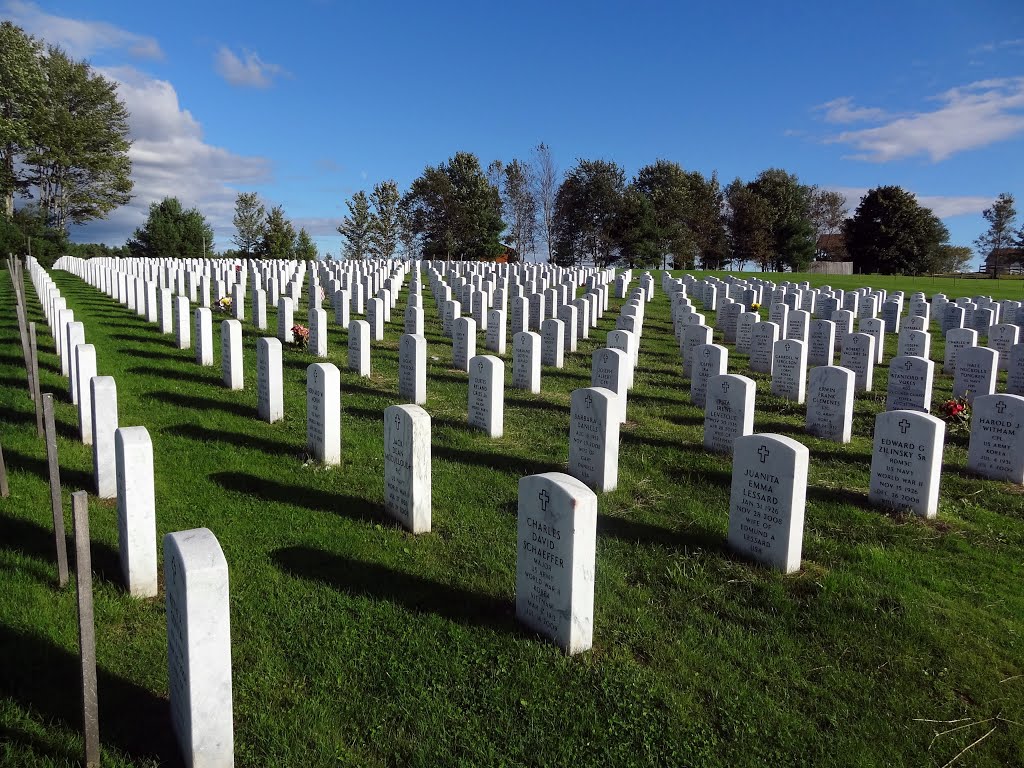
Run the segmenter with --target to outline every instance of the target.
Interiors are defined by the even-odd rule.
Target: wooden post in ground
[[[51,494],[51,500],[59,582],[59,587],[64,587],[68,582],[68,569],[67,548],[65,532],[55,428],[53,409],[53,396],[49,392],[42,396],[45,426],[47,456]]]
[[[41,400],[38,359],[38,349],[36,337],[36,325],[34,322],[29,324],[30,338],[30,350],[32,375],[36,416],[37,437],[44,437],[44,428],[43,409]]]
[[[79,640],[82,682],[83,732],[86,768],[100,768],[95,630],[92,585],[90,543],[88,513],[88,494],[84,490],[72,493],[72,499],[76,560],[76,576],[79,630]]]

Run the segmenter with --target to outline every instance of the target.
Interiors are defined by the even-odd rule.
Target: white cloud
[[[243,51],[244,60],[238,56],[228,48],[222,45],[215,55],[215,69],[229,84],[246,87],[267,88],[271,86],[274,77],[285,74],[284,70],[278,65],[263,61],[255,52]]]
[[[31,35],[41,38],[50,44],[58,45],[74,58],[87,58],[100,51],[110,49],[125,51],[138,58],[159,59],[163,57],[163,52],[154,38],[133,33],[106,22],[78,20],[55,16],[44,12],[33,3],[20,0],[8,0],[3,5],[4,15]]]
[[[916,195],[919,204],[930,209],[941,219],[946,219],[962,215],[970,215],[979,214],[993,203],[994,197],[959,195]],[[851,215],[856,209],[861,199],[870,190],[866,188],[837,186],[828,188],[839,193],[844,196]]]
[[[339,213],[337,217],[299,217],[292,220],[293,225],[297,231],[301,228],[305,228],[308,233],[314,237],[321,237],[338,236],[337,227],[341,222],[343,215]]]
[[[817,106],[812,110],[822,112],[824,120],[829,123],[846,124],[858,122],[876,122],[887,117],[885,110],[878,108],[854,106],[852,97],[841,97]]]
[[[842,132],[826,139],[826,143],[846,144],[859,151],[851,158],[876,162],[885,162],[925,154],[934,162],[939,162],[959,152],[982,147],[1012,138],[1024,132],[1024,76],[979,81],[947,91],[933,98],[942,104],[937,110],[918,112],[895,118],[875,127]],[[855,115],[865,110],[853,109]]]
[[[1015,39],[1009,39],[986,43],[971,49],[970,53],[974,54],[979,53],[989,53],[1001,50],[1012,49],[1024,49],[1024,38],[1019,38]]]
[[[169,82],[153,78],[133,68],[102,69],[103,75],[117,83],[118,92],[130,114],[132,177],[135,183],[132,202],[114,211],[107,220],[94,222],[74,231],[75,240],[115,243],[130,237],[135,228],[145,221],[150,203],[175,195],[185,207],[197,206],[212,224],[221,244],[225,246],[233,230],[232,220],[237,189],[235,185],[249,187],[269,181],[271,173],[270,163],[266,158],[241,155],[203,142],[201,125],[188,110],[181,108],[176,91]]]

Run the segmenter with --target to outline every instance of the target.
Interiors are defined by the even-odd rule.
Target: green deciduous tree
[[[348,259],[361,260],[367,258],[370,253],[373,218],[370,210],[369,201],[365,192],[359,190],[346,203],[349,213],[336,229],[345,241],[343,255]]]
[[[33,119],[45,90],[45,83],[41,61],[41,44],[8,21],[3,21],[0,25],[0,194],[3,198],[3,214],[8,220],[14,216],[14,193],[24,193],[29,185],[27,177],[16,169],[16,162],[34,142],[36,134]]]
[[[195,208],[184,210],[178,198],[168,197],[157,203],[151,203],[146,223],[136,230],[127,244],[132,255],[136,257],[161,258],[196,258],[202,256],[212,244],[214,232],[199,210]]]
[[[1017,214],[1013,194],[1001,193],[992,206],[984,210],[982,215],[989,224],[989,228],[974,241],[980,256],[987,261],[994,277],[998,275],[1000,269],[1009,266],[1010,259],[1006,256],[1007,250],[1015,245],[1015,237],[1014,228]]]
[[[299,260],[310,261],[316,260],[318,256],[318,252],[314,242],[305,228],[301,227],[295,242],[295,258]]]
[[[845,242],[857,272],[910,275],[926,274],[934,269],[939,253],[939,248],[948,240],[948,231],[945,226],[931,210],[921,206],[913,194],[897,186],[885,186],[872,189],[862,198],[854,214],[844,225]]]
[[[388,180],[376,184],[370,196],[370,203],[372,207],[369,236],[370,251],[375,258],[393,258],[398,247],[401,227],[399,207],[401,199],[396,181]]]
[[[554,219],[555,262],[562,265],[576,265],[589,258],[598,268],[610,265],[616,256],[618,217],[625,189],[625,173],[617,163],[601,160],[578,160],[576,166],[565,175],[556,195]]]
[[[966,246],[940,245],[937,250],[935,259],[931,271],[942,274],[948,274],[967,271],[971,260],[974,254],[971,248]]]
[[[634,185],[630,185],[625,191],[620,202],[615,222],[615,236],[619,258],[631,268],[656,266],[662,261],[663,253],[661,249],[655,206],[647,196]]]
[[[731,258],[741,270],[746,263],[753,261],[758,264],[763,271],[770,269],[772,261],[770,222],[770,214],[767,203],[746,184],[736,178],[726,189],[725,196],[727,207],[726,219],[728,227],[729,246]]]
[[[63,230],[71,223],[79,224],[105,216],[112,210],[128,202],[133,184],[130,175],[128,111],[118,97],[115,84],[94,71],[87,62],[74,61],[58,48],[50,47],[42,61],[46,84],[45,98],[38,102],[32,116],[35,138],[32,147],[25,153],[24,162],[29,169],[29,180],[37,189],[40,208],[51,226]]]
[[[810,189],[799,182],[797,176],[780,169],[769,169],[760,173],[749,185],[750,189],[766,203],[767,219],[772,259],[770,265],[773,271],[783,271],[788,268],[794,271],[803,271],[814,257],[815,235],[810,216]]]
[[[438,167],[427,167],[403,198],[402,207],[412,231],[420,240],[423,257],[473,260],[491,258],[499,254],[502,249],[499,238],[505,226],[501,216],[501,204],[498,191],[488,180],[476,156],[470,153],[460,152]]]
[[[295,259],[296,243],[296,233],[290,220],[285,216],[282,206],[275,206],[267,213],[265,222],[264,233],[259,246],[257,255],[262,258],[271,259]]]
[[[251,256],[259,244],[264,233],[266,211],[255,192],[239,193],[236,198],[235,211],[233,222],[236,232],[232,239],[242,253],[244,257]]]
[[[840,242],[830,244],[827,251],[818,250],[818,245],[822,237],[841,235],[842,229],[848,213],[845,198],[840,192],[811,186],[809,190],[809,215],[813,228],[816,251],[821,259],[823,255],[830,261],[843,261],[847,254],[841,237],[829,238]]]
[[[692,268],[694,246],[687,220],[689,183],[686,173],[678,163],[665,160],[659,160],[640,169],[634,182],[635,188],[649,200],[654,218],[656,246],[663,262],[662,266],[667,266],[669,262],[685,264],[684,268]]]

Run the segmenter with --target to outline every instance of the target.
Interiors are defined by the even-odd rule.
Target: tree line
[[[428,166],[401,197],[393,180],[377,185],[370,196],[358,191],[346,204],[349,212],[338,229],[345,242],[343,253],[347,258],[390,257],[400,243],[405,255],[445,259],[486,259],[504,255],[514,260],[545,255],[550,262],[565,266],[586,264],[685,269],[743,269],[752,264],[764,271],[803,271],[814,260],[853,260],[855,272],[913,274],[952,272],[965,268],[972,255],[970,248],[949,246],[946,226],[911,193],[893,185],[870,189],[850,216],[842,193],[807,184],[783,169],[768,169],[746,182],[738,178],[723,186],[714,171],[708,176],[663,158],[641,168],[630,180],[621,166],[608,160],[579,159],[564,175],[559,173],[548,146],[541,143],[525,158],[491,162],[485,169],[475,155],[461,151],[437,167]]]

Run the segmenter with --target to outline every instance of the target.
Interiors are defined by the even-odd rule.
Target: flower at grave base
[[[230,296],[225,296],[217,301],[214,305],[215,312],[216,311],[224,313],[230,312],[232,304],[232,300]]]
[[[952,398],[941,403],[939,409],[939,414],[946,423],[948,428],[952,431],[964,431],[969,430],[971,417],[970,406],[965,395],[959,398]]]
[[[760,308],[760,304],[756,302],[750,304],[750,306],[749,311],[753,312],[757,312]]]
[[[308,346],[309,340],[309,329],[299,324],[295,324],[291,329],[293,337],[293,343],[296,345],[304,348]]]

